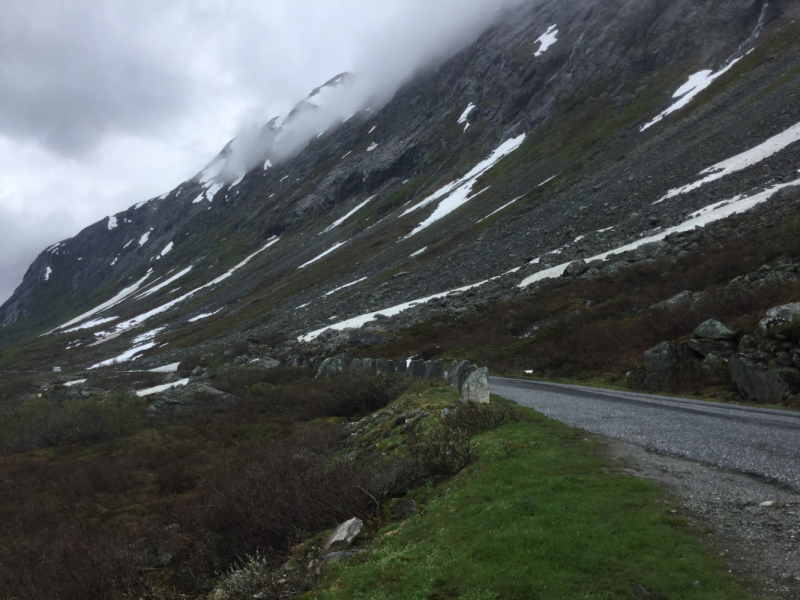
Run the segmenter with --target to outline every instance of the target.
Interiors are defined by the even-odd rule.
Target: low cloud
[[[174,187],[204,168],[231,138],[237,159],[231,162],[225,176],[232,177],[260,162],[270,148],[278,158],[292,155],[312,138],[365,105],[381,106],[421,67],[440,61],[476,38],[492,21],[500,9],[524,0],[354,0],[338,3],[321,0],[174,0],[57,2],[32,0],[0,3],[0,177],[0,231],[3,235],[0,264],[0,303],[19,282],[27,266],[46,245],[75,234],[82,227]],[[274,117],[286,114],[314,88],[344,70],[357,75],[341,94],[320,110],[310,112],[287,126],[278,142],[262,127]]]

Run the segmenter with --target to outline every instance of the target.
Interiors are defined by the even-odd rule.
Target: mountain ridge
[[[662,204],[652,204],[668,191],[695,180],[701,169],[754,147],[800,121],[791,101],[795,92],[792,78],[771,89],[797,66],[797,49],[790,41],[797,9],[788,3],[729,1],[720,4],[596,2],[573,8],[536,1],[517,8],[512,17],[491,26],[477,42],[433,70],[419,74],[378,111],[363,110],[314,138],[294,157],[267,167],[255,166],[236,185],[202,182],[204,171],[169,193],[132,208],[92,225],[64,245],[46,250],[34,261],[16,293],[0,308],[6,345],[59,326],[112,297],[154,268],[146,285],[155,286],[192,266],[175,284],[185,293],[215,279],[275,238],[281,239],[220,287],[186,298],[166,327],[177,333],[177,322],[215,311],[245,330],[272,330],[301,335],[352,317],[483,280],[517,268],[527,272],[560,264],[567,258],[587,258],[629,243],[656,228],[678,225],[697,209],[791,176],[796,147],[789,145],[773,157]],[[408,209],[457,182],[504,144],[522,136],[521,144],[474,179],[461,204],[448,214],[438,201],[410,213]],[[707,69],[716,72],[735,58],[739,60],[682,108],[645,131],[639,129],[668,108],[691,74]],[[175,299],[164,288],[136,302],[134,294],[118,305],[119,319],[144,314]],[[438,210],[445,215],[411,237],[407,236]],[[557,38],[538,57],[548,30]],[[108,348],[129,342],[124,331]],[[547,263],[558,248],[565,259]],[[95,361],[95,349],[84,358],[77,362]],[[604,33],[592,37],[592,25]]]

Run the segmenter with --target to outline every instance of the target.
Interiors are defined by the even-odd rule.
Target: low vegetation
[[[723,567],[689,536],[686,523],[655,484],[626,475],[602,456],[602,445],[581,432],[527,410],[520,410],[516,418],[496,428],[487,425],[473,440],[476,461],[445,482],[413,490],[408,495],[417,501],[419,512],[401,521],[389,518],[376,533],[368,551],[349,564],[330,563],[322,581],[302,599],[368,598],[373,599],[444,598],[497,599],[558,598],[659,598],[734,599],[747,597]]]
[[[136,399],[121,394],[59,402],[57,387],[32,396],[5,415],[18,424],[3,431],[4,456],[0,457],[0,599],[56,598],[70,600],[151,598],[161,600],[202,597],[223,589],[227,599],[287,597],[287,590],[307,597],[356,596],[380,588],[387,597],[412,597],[424,590],[428,597],[519,597],[518,590],[569,589],[565,581],[581,572],[574,585],[587,593],[635,597],[636,585],[668,593],[694,578],[704,582],[703,590],[729,590],[736,599],[736,588],[687,536],[653,485],[609,472],[596,443],[584,441],[582,434],[504,402],[454,407],[455,394],[442,383],[353,374],[329,380],[313,380],[301,369],[216,368],[211,382],[241,399],[222,412],[210,409],[184,414],[149,416]],[[319,549],[329,528],[356,515],[366,522],[364,540],[375,538],[373,549],[351,567],[320,562]],[[692,568],[675,579],[681,555],[692,561]],[[507,519],[521,524],[519,510],[530,516],[524,528],[514,532]],[[48,436],[20,435],[51,423]],[[496,561],[511,559],[518,577]],[[417,564],[421,555],[428,555],[427,567]]]

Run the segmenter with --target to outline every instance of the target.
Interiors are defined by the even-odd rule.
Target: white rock
[[[323,549],[323,554],[333,551],[341,550],[348,547],[363,529],[363,521],[355,517],[339,525],[327,541]]]

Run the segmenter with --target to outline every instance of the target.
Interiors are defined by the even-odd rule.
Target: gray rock
[[[386,373],[390,373],[389,368],[389,362],[385,359],[375,359],[375,370],[377,374]]]
[[[753,352],[757,350],[758,346],[756,340],[752,336],[748,335],[744,335],[740,340],[738,348],[739,352]]]
[[[739,334],[718,321],[713,319],[709,319],[698,326],[694,331],[695,337],[702,339],[720,341],[735,339]]]
[[[328,367],[328,376],[341,375],[346,373],[350,365],[350,358],[349,353],[345,352],[333,357]],[[362,360],[362,371],[364,368],[364,360]]]
[[[258,369],[267,370],[275,368],[281,365],[280,361],[268,357],[251,360],[247,366]]]
[[[203,368],[199,366],[196,366],[191,372],[191,376],[197,377],[203,374]]]
[[[458,391],[458,386],[456,382],[458,365],[459,365],[459,361],[453,360],[450,364],[447,374],[447,378],[451,386],[454,390]]]
[[[443,361],[439,360],[431,360],[424,363],[425,369],[425,378],[429,380],[435,380],[440,379],[444,377]]]
[[[775,328],[800,321],[800,302],[797,302],[773,308],[767,311],[766,317],[759,322],[758,327],[759,331],[763,333]]]
[[[732,342],[726,342],[703,339],[690,339],[687,343],[687,347],[705,357],[711,353],[715,353],[720,356],[731,356],[734,352]]]
[[[318,378],[328,374],[328,369],[333,359],[332,357],[328,357],[323,360],[318,369],[316,377]]]
[[[355,517],[340,524],[329,538],[324,547],[322,553],[325,554],[332,552],[340,551],[346,549],[362,531],[364,525],[362,520]]]
[[[368,373],[376,373],[376,368],[375,361],[370,358],[366,358],[361,360],[361,370]]]
[[[475,368],[466,379],[460,389],[460,400],[463,402],[470,402],[489,403],[490,397],[488,375],[488,368]]]
[[[425,361],[421,360],[412,360],[409,366],[407,371],[412,377],[419,378],[425,378],[426,374]]]
[[[677,347],[672,342],[663,342],[644,353],[645,372],[646,372],[644,384],[646,389],[655,390],[659,389],[663,385],[670,370],[678,360],[679,353]]]
[[[779,368],[771,368],[754,362],[740,355],[735,355],[729,359],[728,365],[731,378],[734,384],[741,393],[758,402],[769,403],[779,403],[790,394],[791,388],[785,377],[787,371],[792,371],[791,369]]]
[[[478,367],[469,361],[461,361],[454,370],[451,367],[451,385],[454,389],[454,390],[460,394],[461,388],[466,380],[473,371]]]
[[[686,305],[692,304],[696,299],[697,295],[689,291],[683,291],[676,295],[655,305],[654,308],[665,309],[671,309]]]
[[[380,335],[368,330],[354,330],[349,333],[347,341],[347,345],[353,348],[366,348],[371,346],[385,344],[390,342],[396,338]]]
[[[657,241],[638,246],[633,252],[633,258],[636,262],[650,258],[656,258],[665,254],[669,247],[667,243],[663,241]]]
[[[362,362],[361,359],[353,359],[350,364],[349,370],[352,371],[356,371],[361,370],[362,366]]]
[[[702,368],[709,370],[723,369],[727,367],[728,362],[728,358],[716,352],[711,352],[706,355],[701,364]]]
[[[561,277],[574,277],[582,274],[586,272],[589,268],[585,261],[581,260],[577,260],[570,263],[565,269]]]

